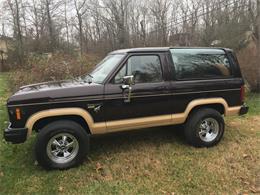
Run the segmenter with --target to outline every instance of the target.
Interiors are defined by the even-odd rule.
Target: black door
[[[119,120],[138,119],[138,118],[156,116],[170,115],[172,113],[171,104],[171,97],[169,91],[170,83],[164,79],[163,68],[161,61],[161,56],[158,54],[146,54],[138,55],[134,54],[129,56],[125,63],[121,67],[115,75],[105,87],[105,116],[107,122]],[[130,87],[132,87],[130,101],[127,101],[129,93],[129,89],[122,89],[123,81],[123,77],[127,75],[134,75],[134,84]]]

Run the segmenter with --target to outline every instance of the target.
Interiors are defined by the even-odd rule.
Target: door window
[[[135,83],[151,83],[160,82],[163,80],[162,73],[161,65],[160,61],[159,56],[155,55],[144,55],[140,56],[133,56],[129,57],[126,63],[116,75],[113,82],[116,84],[118,84],[122,83],[123,79],[123,77],[129,75],[133,75]]]

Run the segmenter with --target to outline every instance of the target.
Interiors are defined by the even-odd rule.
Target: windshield
[[[96,67],[93,71],[89,74],[91,77],[92,82],[101,84],[112,70],[114,69],[123,58],[126,55],[124,54],[112,54],[114,55],[109,55],[104,58]]]

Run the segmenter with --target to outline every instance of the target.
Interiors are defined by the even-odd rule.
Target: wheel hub
[[[61,164],[69,162],[74,159],[78,152],[79,148],[79,144],[76,138],[72,135],[68,133],[59,133],[51,138],[48,143],[46,148],[48,157],[53,161],[57,163],[61,163]]]
[[[199,130],[199,136],[202,141],[209,142],[213,141],[218,136],[219,132],[219,125],[216,119],[212,118],[206,118],[200,123]]]

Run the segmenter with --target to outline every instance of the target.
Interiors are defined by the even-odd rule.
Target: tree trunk
[[[257,0],[257,12],[256,21],[257,27],[256,25],[257,35],[257,50],[258,60],[258,64],[255,64],[258,66],[257,73],[258,71],[257,75],[258,73],[257,80],[257,92],[260,92],[260,0]]]
[[[256,24],[257,42],[258,51],[258,55],[260,55],[260,0],[257,0],[257,9]]]
[[[82,57],[83,53],[83,35],[82,22],[82,18],[80,14],[78,15],[79,25],[79,32],[80,46],[80,54]]]
[[[17,29],[18,49],[18,58],[20,65],[23,65],[23,59],[24,55],[23,44],[22,35],[20,21],[20,8],[18,2],[18,0],[15,0],[16,12],[16,21]]]
[[[146,44],[146,35],[145,24],[145,20],[143,20],[140,22],[141,28],[141,34],[142,40],[142,44],[145,48]]]
[[[68,25],[67,12],[67,0],[64,1],[65,6],[64,10],[65,8],[64,12],[65,11],[64,15],[65,13],[65,22],[66,34],[66,38],[67,44],[66,42],[67,48],[66,48],[68,52],[69,50],[69,31],[68,27],[69,29]]]
[[[54,51],[55,43],[54,45],[55,39],[53,32],[53,28],[51,15],[50,10],[50,4],[49,0],[46,0],[46,8],[47,14],[48,26],[49,34],[49,38],[50,44],[49,42],[50,51],[52,52]]]
[[[3,53],[4,52],[0,51],[0,61],[1,59],[0,68],[0,74],[2,72],[4,64]]]
[[[36,41],[38,44],[39,40],[39,35],[40,37],[39,32],[39,25],[38,12],[36,7],[36,3],[35,0],[33,0],[33,12],[35,19],[35,23],[34,21],[35,25],[36,37]]]

